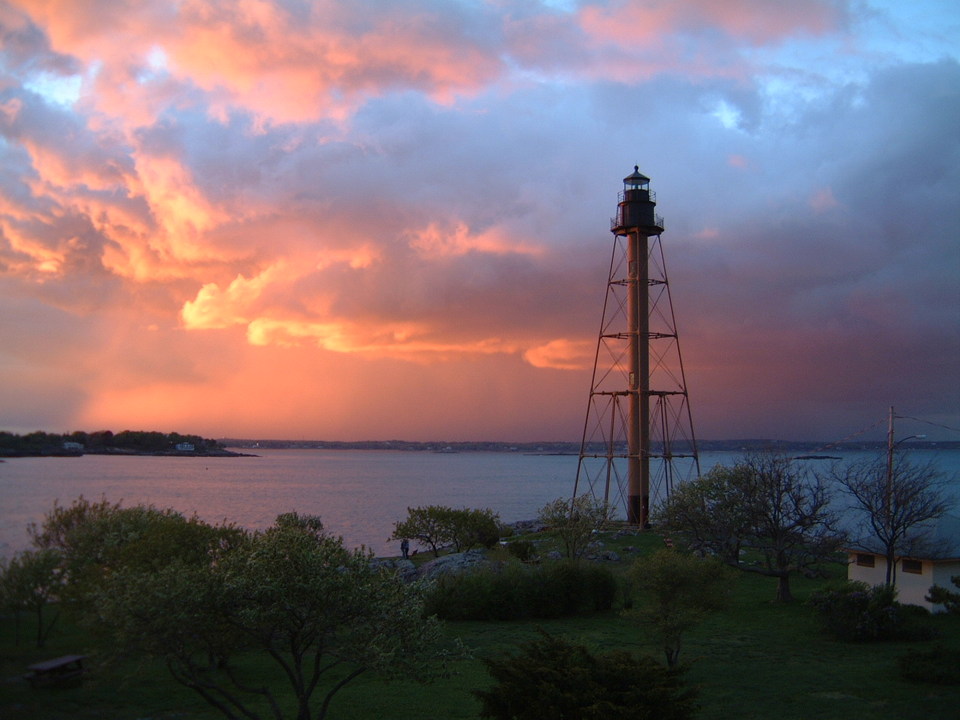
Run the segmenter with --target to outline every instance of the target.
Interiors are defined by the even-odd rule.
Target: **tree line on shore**
[[[62,434],[37,431],[20,435],[0,430],[0,457],[56,456],[88,454],[117,454],[121,453],[144,454],[175,453],[178,447],[187,448],[194,454],[226,453],[225,448],[220,442],[195,435],[174,432],[142,431],[125,430],[117,433],[107,430],[93,432],[77,431]]]

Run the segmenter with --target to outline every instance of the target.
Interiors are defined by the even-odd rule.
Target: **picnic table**
[[[68,655],[33,664],[27,667],[29,672],[25,677],[34,687],[56,683],[79,677],[83,674],[83,661],[87,657],[83,655]]]

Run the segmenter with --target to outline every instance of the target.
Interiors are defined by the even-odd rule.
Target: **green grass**
[[[787,605],[774,604],[775,580],[743,573],[735,584],[731,608],[713,616],[685,637],[681,659],[690,665],[686,680],[698,689],[701,720],[760,720],[775,717],[779,720],[891,720],[954,720],[960,706],[960,688],[908,682],[900,678],[896,660],[911,649],[927,649],[937,643],[960,651],[960,616],[933,616],[929,620],[942,636],[933,642],[838,643],[822,633],[814,610],[805,603],[811,592],[828,580],[794,579],[795,603]],[[85,681],[72,687],[33,689],[19,678],[29,663],[63,654],[91,650],[91,639],[81,630],[61,620],[45,650],[32,647],[32,628],[26,617],[21,646],[13,646],[13,620],[4,616],[0,620],[0,717],[4,720],[40,720],[121,718],[163,720],[221,718],[196,695],[170,681],[163,664],[147,661],[120,666],[100,666],[94,657]],[[481,657],[513,649],[543,628],[599,650],[622,649],[663,658],[643,627],[612,612],[591,617],[537,622],[491,623],[469,622],[447,623],[446,635],[460,638],[472,649],[474,658],[457,664],[454,675],[426,686],[412,680],[384,682],[372,676],[362,676],[335,697],[331,716],[356,720],[453,720],[478,718],[479,705],[469,691],[490,685]],[[617,571],[625,570],[635,556],[663,546],[658,535],[607,539],[607,548],[619,549],[632,544],[639,552],[623,553]],[[843,566],[831,568],[832,580],[843,576]]]

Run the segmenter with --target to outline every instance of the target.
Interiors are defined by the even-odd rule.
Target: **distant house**
[[[64,441],[63,444],[63,449],[67,451],[75,452],[84,451],[84,444],[72,441]]]
[[[186,442],[182,442],[175,445],[175,449],[180,452],[195,452],[195,447],[193,443]]]
[[[898,599],[901,603],[921,606],[935,612],[944,611],[943,606],[930,603],[924,598],[934,584],[954,590],[950,577],[960,575],[960,517],[946,515],[938,520],[926,525],[919,531],[917,539],[923,540],[916,546],[926,548],[926,552],[916,551],[906,556],[896,558],[894,583],[898,591]],[[873,586],[886,583],[886,558],[882,550],[868,541],[846,548],[848,556],[848,580],[861,581]]]

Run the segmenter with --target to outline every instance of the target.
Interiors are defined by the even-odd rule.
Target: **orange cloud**
[[[426,325],[419,323],[385,323],[377,324],[356,321],[314,322],[262,317],[249,322],[247,336],[252,345],[296,346],[306,341],[333,352],[397,358],[417,362],[447,361],[455,357],[473,354],[515,353],[517,346],[497,338],[485,338],[462,341],[450,341],[433,339]]]
[[[494,227],[480,233],[473,233],[465,223],[457,223],[452,230],[448,230],[439,222],[431,222],[426,228],[410,232],[410,246],[425,255],[435,257],[464,255],[469,252],[474,251],[496,254],[518,254],[534,256],[543,256],[544,248],[509,236],[501,227]]]
[[[523,354],[524,359],[531,365],[538,368],[547,368],[563,370],[583,370],[592,367],[594,357],[595,343],[585,340],[573,340],[562,338],[549,341],[542,345],[528,349]]]
[[[185,303],[181,311],[181,318],[186,329],[218,329],[248,323],[251,312],[251,306],[259,299],[265,285],[271,282],[271,276],[276,273],[269,269],[255,278],[248,279],[239,274],[224,291],[215,283],[207,283],[199,290],[195,299]]]

